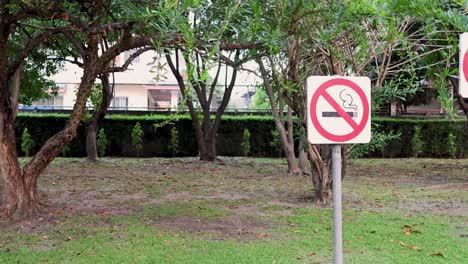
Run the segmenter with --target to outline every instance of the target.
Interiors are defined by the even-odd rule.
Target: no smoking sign
[[[344,144],[369,143],[371,138],[370,111],[370,79],[366,77],[347,77],[325,76],[312,76],[307,79],[308,125],[308,139],[311,144]]]
[[[460,71],[459,78],[459,95],[465,98],[468,98],[468,33],[464,33],[460,35],[460,56],[459,60],[460,64],[459,67]]]

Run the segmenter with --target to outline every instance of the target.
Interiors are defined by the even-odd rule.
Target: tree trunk
[[[9,122],[3,114],[1,117],[3,121],[2,136],[0,143],[0,168],[4,179],[5,185],[2,210],[7,216],[13,216],[13,214],[19,218],[34,216],[39,210],[39,196],[37,190],[37,178],[38,174],[23,174],[17,158],[16,145],[16,140],[13,122]]]
[[[299,167],[302,172],[303,173],[307,173],[307,164],[308,160],[307,153],[303,148],[302,145],[299,149],[298,163]],[[304,144],[302,141],[301,144]]]
[[[109,74],[104,74],[100,76],[102,87],[102,100],[100,106],[95,109],[90,122],[87,127],[86,134],[86,145],[87,157],[88,161],[95,162],[98,160],[98,152],[97,148],[96,139],[98,128],[99,123],[104,119],[113,96],[113,84],[111,85],[109,81]]]
[[[315,191],[315,198],[316,202],[320,204],[324,204],[329,202],[331,198],[332,190],[331,192],[332,183],[330,163],[330,153],[319,153],[321,152],[316,145],[309,144],[309,149],[308,154],[311,165],[311,173]],[[326,150],[330,151],[328,147],[326,147]]]
[[[86,147],[87,157],[88,161],[95,162],[98,160],[98,155],[96,141],[97,129],[97,125],[98,121],[96,117],[95,119],[93,113],[93,118],[88,126],[87,125],[86,132]]]
[[[288,131],[286,131],[286,128],[281,117],[281,112],[283,111],[281,103],[279,109],[277,106],[275,101],[274,92],[269,80],[267,72],[263,63],[261,59],[257,59],[257,62],[260,68],[261,73],[265,89],[269,100],[273,115],[276,127],[277,127],[282,148],[286,156],[288,164],[288,174],[300,174],[301,170],[299,167],[295,154],[294,147],[293,134],[292,110],[290,106],[288,106],[288,118],[287,127]],[[282,102],[280,99],[280,103]]]
[[[203,148],[199,148],[200,150],[200,160],[205,161],[214,161],[216,158],[216,134],[212,134],[214,133],[210,123],[209,125],[205,126],[203,126],[203,132],[202,130],[203,138]]]

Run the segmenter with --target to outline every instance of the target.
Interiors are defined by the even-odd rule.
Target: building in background
[[[179,87],[175,78],[163,58],[158,61],[164,66],[159,69],[153,66],[158,64],[156,60],[156,53],[149,51],[138,56],[129,67],[127,71],[115,73],[113,78],[110,74],[110,82],[114,84],[114,92],[113,99],[110,106],[110,110],[146,111],[169,110],[176,110],[181,102],[181,95]],[[63,69],[51,78],[57,84],[58,88],[56,95],[50,98],[37,101],[33,103],[32,108],[41,109],[50,109],[67,110],[72,109],[75,101],[77,89],[80,83],[80,79],[82,75],[82,69],[73,63],[66,62]],[[229,108],[236,108],[245,109],[249,107],[251,95],[254,93],[255,85],[260,79],[244,71],[240,71],[237,76],[236,85],[233,91]],[[115,59],[116,66],[120,66],[135,52],[132,50],[120,54]],[[227,72],[222,70],[218,80],[225,80],[226,74],[230,75],[232,71],[230,68]],[[182,56],[178,56],[181,60],[179,64],[185,67]],[[224,89],[224,83],[219,83],[219,89]],[[216,101],[212,107],[217,107]],[[95,81],[99,84],[99,78]]]

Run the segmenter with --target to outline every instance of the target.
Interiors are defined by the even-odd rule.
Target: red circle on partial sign
[[[467,82],[468,82],[468,50],[466,50],[465,53],[463,60],[462,66],[464,75]]]
[[[368,121],[370,111],[368,101],[364,92],[361,87],[352,81],[346,79],[340,78],[329,80],[320,85],[312,97],[310,104],[310,114],[313,125],[322,136],[331,141],[338,142],[345,142],[350,140],[354,138],[360,134],[364,129]],[[360,123],[353,125],[354,120],[346,114],[346,113],[336,102],[332,106],[339,114],[353,129],[353,131],[347,134],[343,135],[339,135],[333,134],[327,131],[320,123],[317,117],[316,113],[316,109],[318,100],[321,96],[331,98],[326,90],[331,87],[336,85],[340,85],[349,87],[357,93],[363,105],[363,117]],[[325,99],[330,103],[329,99]]]

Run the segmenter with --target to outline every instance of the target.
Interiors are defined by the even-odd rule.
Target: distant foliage
[[[25,154],[26,157],[29,157],[31,153],[30,153],[33,148],[35,144],[35,143],[27,128],[26,127],[23,131],[21,138],[21,149]]]
[[[413,155],[413,157],[418,157],[422,152],[424,147],[424,143],[422,139],[421,131],[421,127],[420,126],[416,126],[414,130],[414,132],[413,136],[411,140],[411,147]]]
[[[68,144],[66,145],[65,145],[62,151],[62,156],[64,157],[69,156],[71,152],[71,148],[69,144]]]
[[[106,152],[108,144],[107,138],[105,132],[106,131],[102,128],[101,128],[97,136],[97,143],[96,141],[98,153],[100,157],[104,156]]]
[[[257,85],[255,94],[253,95],[250,107],[254,109],[271,109],[271,106],[267,95],[264,87],[262,86],[264,85]]]
[[[144,133],[141,126],[139,122],[137,122],[133,128],[132,131],[131,135],[132,145],[135,148],[137,155],[138,158],[143,147],[142,145],[142,141]]]
[[[384,153],[385,146],[392,140],[396,140],[400,138],[401,134],[398,132],[391,131],[389,132],[378,131],[379,125],[375,124],[374,123],[372,131],[372,136],[371,140],[369,144],[359,144],[353,145],[349,148],[349,152],[350,158],[359,158],[370,154],[373,152],[379,151],[382,153]]]
[[[246,157],[249,155],[251,148],[250,143],[250,139],[251,135],[249,130],[248,129],[244,129],[243,134],[241,146],[242,146],[243,155]]]
[[[174,158],[177,153],[179,148],[179,134],[177,129],[174,125],[171,129],[170,134],[170,138],[168,148],[168,149],[172,154]]]

